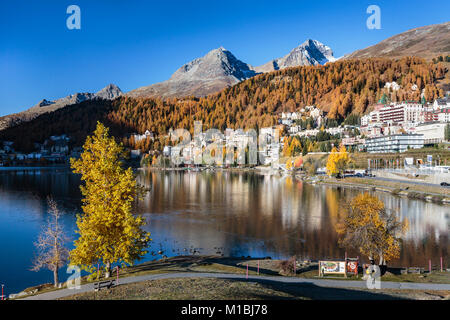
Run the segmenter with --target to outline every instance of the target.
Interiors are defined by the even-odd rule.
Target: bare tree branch
[[[64,231],[60,223],[61,213],[57,206],[56,202],[49,196],[47,199],[49,210],[49,215],[46,226],[43,229],[39,235],[37,240],[34,244],[36,248],[37,253],[31,269],[33,271],[38,271],[42,269],[48,269],[54,273],[54,284],[56,288],[58,285],[58,269],[67,263],[69,254],[69,250],[65,247],[65,243],[69,240]]]

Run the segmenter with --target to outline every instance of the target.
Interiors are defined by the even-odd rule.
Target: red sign
[[[348,273],[352,273],[357,274],[358,270],[358,262],[356,261],[348,261],[347,264],[347,271]]]

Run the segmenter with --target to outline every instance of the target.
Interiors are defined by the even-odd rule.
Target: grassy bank
[[[321,287],[310,284],[292,284],[261,280],[244,281],[240,280],[204,278],[181,278],[177,279],[170,279],[146,281],[124,285],[120,285],[109,290],[84,293],[61,299],[62,300],[263,300],[267,299],[300,300],[389,300],[407,299],[436,300],[449,299],[450,291],[427,291],[405,290],[373,290],[363,289],[359,290]]]
[[[221,300],[225,299],[238,300],[285,299],[356,300],[429,299],[441,300],[450,298],[450,291],[412,290],[402,290],[386,289],[382,290],[327,288],[309,284],[296,284],[280,283],[264,279],[264,275],[280,276],[279,260],[263,259],[242,259],[215,257],[202,257],[179,257],[148,263],[128,269],[126,273],[143,275],[147,272],[183,270],[193,272],[212,272],[245,274],[248,266],[249,275],[261,275],[261,279],[253,280],[222,279],[206,278],[182,278],[147,281],[119,286],[112,289],[98,292],[90,292],[72,296],[64,299],[89,300],[93,299],[104,300],[150,299],[155,300],[178,299]],[[450,283],[450,277],[449,273],[413,274],[396,274],[389,272],[382,277],[382,281],[444,283]],[[298,269],[295,276],[303,278],[317,278],[318,273],[317,264],[307,263]],[[345,280],[361,280],[361,275],[357,277],[350,277]]]
[[[307,295],[309,291],[304,288],[294,293],[282,291],[280,287],[284,284],[272,283],[258,283],[246,288],[248,281],[209,279],[202,278],[198,285],[191,282],[190,278],[185,279],[173,279],[145,281],[149,283],[123,285],[109,291],[100,292],[98,296],[93,296],[92,292],[80,295],[77,299],[101,299],[105,298],[118,299],[125,297],[132,299],[167,299],[170,295],[171,299],[182,299],[197,290],[212,291],[198,296],[208,300],[210,294],[218,299],[222,298],[253,299],[257,297],[267,297],[272,294],[273,298],[282,299],[286,298],[305,299],[310,298],[314,299],[325,293],[317,289],[317,295]],[[120,278],[153,274],[188,272],[211,272],[237,274],[246,274],[248,264],[249,275],[271,276],[281,276],[280,271],[280,260],[219,257],[220,256],[180,256],[148,262],[122,269],[120,273]],[[400,274],[400,269],[391,269],[382,277],[382,281],[432,283],[450,283],[450,273],[434,272],[430,274]],[[296,277],[314,279],[318,278],[317,263],[304,262],[297,270]],[[30,292],[40,289],[32,294],[38,294],[59,289],[49,286],[27,288],[24,292]],[[357,277],[327,277],[332,279],[349,280],[361,280],[362,274]],[[169,291],[165,290],[166,285],[168,289],[172,286],[177,287],[172,296]],[[87,277],[82,277],[82,284],[88,283]],[[216,285],[215,281],[226,281],[220,285]],[[230,287],[230,291],[224,290],[226,286]],[[444,296],[449,295],[450,292],[443,292]],[[349,292],[348,298],[354,296]],[[195,290],[193,286],[200,286]]]

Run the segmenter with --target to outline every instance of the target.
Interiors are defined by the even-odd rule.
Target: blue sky
[[[120,1],[116,0],[100,1],[65,0],[43,1],[0,1],[0,116],[29,108],[44,98],[55,99],[77,92],[95,92],[110,83],[115,83],[124,91],[166,80],[178,67],[195,58],[202,56],[212,49],[222,46],[228,49],[239,59],[253,65],[259,65],[286,54],[308,38],[316,39],[331,47],[337,57],[376,43],[388,37],[412,28],[449,21],[450,4],[441,0],[415,1],[300,1],[248,1],[244,0],[214,1],[169,1]],[[67,6],[75,4],[81,8],[81,30],[70,30],[66,28]],[[381,30],[370,30],[365,26],[368,15],[365,8],[376,3],[381,9]]]

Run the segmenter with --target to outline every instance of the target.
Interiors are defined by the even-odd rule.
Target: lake
[[[339,247],[334,225],[339,218],[341,204],[358,193],[357,189],[310,185],[289,177],[264,175],[253,172],[212,172],[148,171],[138,170],[137,175],[139,183],[151,189],[145,198],[135,204],[135,213],[144,215],[148,222],[146,229],[151,232],[152,243],[145,260],[160,259],[163,255],[170,256],[189,254],[222,254],[226,256],[241,256],[285,258],[295,255],[303,259],[344,259],[345,249]],[[69,235],[75,240],[76,214],[80,212],[79,176],[73,174],[67,169],[40,169],[36,170],[0,170],[0,284],[5,284],[6,293],[16,293],[27,287],[52,281],[52,272],[44,270],[39,272],[30,272],[34,251],[33,244],[48,217],[46,199],[51,194],[64,213],[63,224]],[[389,264],[397,266],[428,266],[428,258],[437,266],[441,254],[448,267],[449,263],[450,243],[449,237],[450,207],[422,201],[403,198],[384,193],[375,192],[389,210],[395,210],[401,219],[408,219],[410,227],[403,239],[401,257]],[[60,271],[60,281],[66,281],[65,269]],[[356,257],[359,253],[348,250],[349,257]]]

